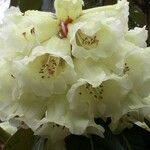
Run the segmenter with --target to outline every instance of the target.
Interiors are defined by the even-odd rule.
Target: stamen
[[[94,99],[99,101],[103,99],[103,92],[104,90],[102,89],[103,85],[99,86],[100,87],[93,88],[92,85],[91,85],[87,83],[88,84],[85,84],[84,88],[85,86],[85,88],[88,92]],[[80,94],[80,93],[79,92],[79,94]],[[103,90],[103,91],[102,91],[102,90]]]
[[[35,34],[35,28],[34,27],[30,30],[31,34]]]
[[[22,33],[25,39],[26,39],[26,32],[24,32]]]
[[[81,94],[83,93],[79,92],[80,95],[83,95]]]
[[[11,76],[11,77],[15,79],[15,77],[12,73]]]
[[[126,62],[125,64],[123,72],[123,74],[125,74],[129,71],[130,71],[129,65],[128,67]]]
[[[41,74],[42,74],[41,78],[46,78],[44,77],[50,78],[50,77],[55,75],[57,70],[58,70],[58,66],[59,66],[61,61],[60,58],[55,57],[48,54],[47,54],[43,57],[45,58],[46,56],[46,63],[44,58],[44,63],[43,61],[39,72]]]
[[[92,36],[89,36],[81,32],[83,31],[80,30],[80,28],[76,34],[76,42],[78,46],[82,46],[86,49],[88,50],[94,48],[96,48],[98,44],[99,40],[96,39],[96,35]]]

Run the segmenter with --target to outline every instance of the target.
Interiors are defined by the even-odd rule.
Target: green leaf
[[[118,140],[119,142],[120,140],[121,146],[122,144],[124,148],[128,150],[148,150],[150,146],[150,132],[149,132],[144,129],[143,129],[136,125],[134,125],[133,128],[129,129],[125,129],[121,134],[116,136]]]
[[[31,150],[32,148],[32,146],[34,142],[34,135],[32,130],[30,129],[21,129],[23,128],[20,129],[9,139],[5,145],[3,150]]]
[[[44,0],[20,0],[19,5],[21,11],[24,12],[28,10],[41,10],[42,2]]]
[[[134,127],[130,129],[125,129],[123,132],[118,135],[114,135],[109,128],[108,125],[109,124],[111,120],[110,119],[105,122],[102,119],[98,118],[100,119],[95,119],[95,122],[105,128],[105,132],[104,134],[105,138],[102,138],[96,135],[90,135],[89,138],[84,136],[73,135],[69,135],[69,136],[65,138],[66,148],[68,150],[84,150],[82,149],[89,150],[148,150],[150,146],[150,132],[146,131],[146,130],[141,128],[136,125],[132,126]]]
[[[0,127],[0,141],[6,142],[9,138],[10,136],[10,134],[5,131]]]

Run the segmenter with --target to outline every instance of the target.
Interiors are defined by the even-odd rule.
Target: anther
[[[35,28],[34,27],[30,30],[31,34],[35,34]]]
[[[83,95],[81,94],[83,93],[79,92],[80,95]]]
[[[94,95],[95,98],[97,98],[97,95]]]
[[[15,79],[15,77],[12,73],[11,76],[11,77]]]
[[[22,33],[25,38],[26,38],[26,32],[24,32]]]

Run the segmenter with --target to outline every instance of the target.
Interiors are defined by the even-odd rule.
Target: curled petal
[[[129,30],[126,34],[125,36],[126,40],[136,45],[137,46],[144,48],[148,47],[147,46],[146,39],[147,41],[148,35],[148,31],[144,28],[146,27],[140,28],[136,27],[132,30]]]

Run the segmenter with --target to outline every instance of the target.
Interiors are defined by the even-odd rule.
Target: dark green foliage
[[[96,122],[97,124],[101,124],[105,129],[105,133],[104,134],[105,138],[102,138],[96,135],[90,135],[89,137],[73,135],[68,136],[65,140],[66,144],[67,150],[149,150],[150,146],[150,133],[147,131],[135,125],[130,129],[125,129],[122,133],[118,135],[114,135],[109,128],[107,123],[106,123],[100,119],[97,119]]]
[[[0,127],[0,140],[1,142],[5,142],[9,139],[10,135]]]
[[[122,133],[118,135],[114,135],[109,128],[107,121],[106,123],[101,119],[96,119],[96,123],[104,127],[105,128],[105,132],[104,134],[105,138],[100,137],[96,135],[90,135],[86,136],[80,135],[69,135],[69,136],[65,138],[66,148],[68,150],[149,150],[150,144],[150,133],[147,131],[135,125],[134,126],[133,128],[129,129],[125,129]],[[3,150],[49,150],[48,145],[48,140],[46,137],[42,137],[34,136],[32,130],[28,129],[20,129],[7,141]]]
[[[129,130],[129,129],[124,130],[121,134],[116,136],[119,141],[120,141],[121,145],[122,145],[126,148],[125,149],[131,150],[129,149],[134,150],[148,150],[150,147],[150,132],[147,131],[135,125],[134,126],[133,128]]]
[[[33,141],[34,143],[34,138],[33,131],[30,129],[19,129],[13,136],[9,138],[5,145],[3,150],[30,150],[32,149]]]
[[[84,136],[72,135],[69,136],[65,139],[66,145],[67,150],[91,150],[91,148],[90,139]]]

